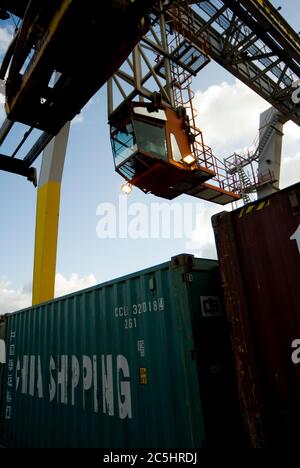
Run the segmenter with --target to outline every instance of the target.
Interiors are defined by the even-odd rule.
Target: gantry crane
[[[112,129],[112,138],[116,169],[127,181],[147,192],[170,198],[185,193],[223,205],[241,196],[245,202],[249,201],[249,192],[258,190],[261,195],[278,186],[281,149],[282,125],[289,119],[299,124],[299,107],[293,102],[292,95],[299,76],[299,63],[300,38],[269,2],[261,1],[225,1],[216,0],[197,2],[183,1],[160,2],[160,10],[154,7],[152,11],[150,28],[128,60],[109,82],[109,112]],[[205,145],[201,130],[197,126],[190,85],[191,79],[213,59],[218,62],[274,106],[264,120],[256,147],[243,155],[233,155],[224,161],[214,155],[211,149]],[[139,148],[135,146],[132,156],[126,161],[119,159],[122,149],[119,135],[126,139],[126,133],[118,130],[116,123],[124,114],[124,107],[128,106],[137,98],[150,101],[154,82],[157,86],[163,105],[180,110],[185,107],[189,118],[187,133],[191,137],[189,143],[193,157],[199,169],[211,170],[210,177],[200,179],[193,185],[186,176],[186,184],[179,184],[180,190],[176,188],[176,177],[170,181],[164,177],[162,186],[157,186],[160,172],[154,175],[152,165],[158,156],[153,155],[151,165],[146,151],[136,153]],[[266,164],[255,164],[262,161],[265,149],[269,153],[274,144],[277,149],[276,162],[269,164],[269,157],[265,158]],[[134,132],[130,134],[132,142],[139,139],[136,117],[132,119]],[[172,150],[169,142],[171,129],[166,128],[166,143],[169,159],[172,159]],[[137,166],[137,159],[148,167],[130,172],[128,165]],[[177,162],[170,161],[171,165],[169,175]],[[148,173],[151,180],[150,186],[144,175]],[[189,168],[191,174],[196,165]],[[155,59],[150,62],[151,53]]]
[[[102,84],[110,78],[138,42],[133,55],[140,58],[130,61],[134,68],[127,73],[119,69],[112,81],[122,87],[122,80],[132,88],[128,96],[122,89],[124,101],[131,102],[138,96],[148,97],[154,84],[163,81],[158,88],[162,104],[172,109],[191,101],[190,96],[182,103],[178,97],[186,88],[185,83],[213,59],[268,101],[281,115],[281,123],[291,119],[299,125],[300,107],[292,101],[293,84],[300,78],[300,38],[268,0],[213,0],[197,2],[189,0],[135,1],[124,0],[104,1],[98,5],[91,1],[72,0],[36,1],[7,0],[0,2],[1,11],[6,9],[24,18],[7,52],[0,71],[0,78],[6,78],[6,108],[8,117],[0,130],[0,143],[2,144],[16,121],[27,125],[27,129],[12,156],[3,154],[0,160],[0,168],[28,176],[29,180],[34,180],[34,173],[31,168],[35,160],[52,138],[75,115]],[[225,166],[208,154],[210,149],[203,148],[205,167],[215,172],[220,188],[234,189],[234,179],[220,173]],[[23,159],[17,159],[17,154],[34,128],[42,129],[42,133]],[[137,60],[148,62],[149,67],[145,75],[138,68]],[[103,20],[112,25],[111,37],[103,25]],[[151,63],[150,54],[156,52],[156,61]],[[96,55],[95,44],[99,44],[99,59]],[[148,77],[153,78],[153,83],[147,88]],[[61,74],[58,80],[53,80],[57,71]],[[77,30],[81,32],[79,41]],[[206,161],[206,153],[210,162]]]
[[[26,126],[25,134],[11,155],[5,154],[0,155],[0,169],[18,173],[36,181],[32,164],[52,139],[52,147],[43,155],[46,160],[38,191],[36,258],[35,263],[38,273],[33,281],[37,291],[35,302],[51,298],[53,294],[60,182],[62,170],[56,171],[57,161],[62,169],[64,153],[61,149],[66,142],[69,122],[96,91],[108,80],[108,106],[113,154],[116,170],[131,184],[136,185],[145,192],[150,192],[169,199],[184,193],[221,204],[246,197],[243,185],[243,168],[256,158],[250,154],[243,159],[237,157],[225,161],[218,159],[204,142],[202,132],[197,126],[190,84],[193,77],[213,59],[274,106],[278,126],[290,120],[300,124],[300,107],[292,101],[293,86],[300,78],[300,38],[268,0],[211,0],[205,1],[177,0],[118,0],[97,2],[77,0],[19,1],[0,1],[0,17],[10,12],[22,18],[22,25],[17,31],[4,59],[0,71],[0,77],[6,81],[6,104],[7,118],[0,131],[1,146],[17,121]],[[39,129],[40,133],[23,159],[16,159],[20,149],[32,135],[34,129]],[[35,280],[46,271],[52,271],[46,281],[49,285],[41,295],[42,285]],[[65,132],[65,139],[60,145],[59,132]],[[271,132],[263,131],[261,139],[271,136]],[[56,220],[46,229],[46,221]],[[146,130],[149,135],[148,141],[143,140]],[[49,230],[54,232],[52,238],[48,240]],[[108,33],[107,24],[112,26]],[[51,245],[51,255],[47,245]]]

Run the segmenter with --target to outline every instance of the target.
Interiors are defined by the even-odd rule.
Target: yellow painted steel
[[[242,208],[239,214],[239,218],[241,218],[243,216],[245,209],[246,208]]]
[[[258,211],[264,208],[265,206],[265,202],[262,202],[257,206],[256,211]]]
[[[37,193],[36,221],[35,244],[34,272],[33,277],[33,282],[32,301],[33,305],[53,299],[54,294],[56,263],[56,255],[58,231],[58,227],[60,200],[60,194],[61,184],[56,181],[50,181],[38,188]]]
[[[252,212],[255,207],[255,205],[249,205],[246,209],[246,214],[248,214]]]
[[[300,42],[296,36],[296,34],[293,30],[283,19],[276,9],[269,1],[263,0],[256,0],[256,1],[262,8],[266,14],[272,18],[272,19],[276,24],[281,29],[283,33],[287,35],[294,45],[298,48],[300,47]]]
[[[238,217],[241,218],[245,215],[253,212],[253,210],[255,211],[259,211],[269,206],[270,206],[270,199],[266,200],[268,201],[263,201],[258,204],[257,206],[255,205],[248,205],[242,208],[240,212]]]

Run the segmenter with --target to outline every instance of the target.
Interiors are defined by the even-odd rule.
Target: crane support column
[[[269,108],[260,115],[259,146],[260,148],[258,172],[260,180],[263,182],[265,178],[266,183],[262,183],[257,190],[258,199],[269,195],[279,190],[280,170],[281,164],[282,146],[283,130],[282,115],[274,108]]]
[[[54,295],[56,263],[59,213],[60,205],[60,197],[61,183],[70,126],[70,122],[67,122],[57,136],[53,138],[44,151],[43,156],[37,192],[35,247],[33,281],[32,304],[35,305],[53,299]]]

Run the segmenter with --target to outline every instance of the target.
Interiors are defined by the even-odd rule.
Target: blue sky
[[[96,209],[99,203],[112,202],[117,206],[123,180],[114,171],[107,121],[106,91],[104,87],[81,112],[81,121],[74,123],[71,127],[62,186],[60,219],[57,262],[57,270],[68,290],[68,281],[81,286],[88,285],[94,281],[101,282],[146,267],[168,260],[171,256],[187,251],[205,256],[214,255],[213,241],[211,237],[206,241],[209,248],[205,245],[206,237],[212,235],[209,229],[209,221],[211,213],[223,210],[204,202],[201,205],[191,197],[182,196],[175,201],[190,202],[201,207],[203,215],[200,219],[203,231],[199,233],[197,248],[189,249],[188,239],[135,240],[131,239],[99,239],[96,234],[96,227],[99,219],[96,215]],[[0,312],[10,309],[7,304],[10,300],[14,307],[23,306],[28,300],[32,278],[34,239],[36,193],[32,184],[18,176],[0,172]],[[235,79],[216,64],[212,63],[194,79],[193,88],[197,93],[195,102],[199,103],[202,131],[207,127],[208,143],[213,145],[225,157],[238,148],[251,144],[257,130],[259,111],[269,106],[243,88],[241,94],[241,102],[235,101],[236,111],[241,111],[246,103],[252,103],[253,125],[235,139],[230,137],[230,128],[220,128],[215,132],[211,131],[210,123],[215,120],[214,113],[218,113],[221,106],[231,112],[232,103],[221,100],[219,104],[216,100],[221,89],[229,98],[238,85]],[[285,147],[289,174],[285,176],[288,182],[297,181],[290,178],[291,166],[288,157],[298,157],[300,130],[291,126],[286,134],[289,139]],[[300,14],[298,2],[289,0],[272,2],[275,6],[282,5],[281,12],[296,29],[300,31]],[[159,199],[135,189],[128,199],[128,203],[140,202],[148,204]],[[201,114],[201,102],[206,102],[207,114]],[[208,107],[211,102],[216,103],[216,108]],[[78,275],[72,281],[71,273]],[[0,27],[4,28],[7,24],[3,21]]]

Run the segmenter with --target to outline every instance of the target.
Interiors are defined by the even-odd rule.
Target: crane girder
[[[0,155],[0,170],[24,176],[36,185],[36,178],[35,169],[31,167],[24,161],[16,158],[12,158],[4,155]]]
[[[8,118],[56,135],[65,123],[73,118],[96,92],[119,67],[148,28],[145,19],[147,7],[154,2],[150,0],[131,2],[127,0],[120,0],[96,2],[89,0],[56,0],[43,2],[31,2],[26,11],[12,56],[6,83],[6,110]],[[54,72],[60,72],[60,77],[53,87],[50,82]],[[111,30],[107,29],[106,24],[111,25]],[[6,70],[1,70],[2,77]]]
[[[285,120],[293,120],[298,126],[300,122],[300,108],[292,100],[293,87],[300,78],[300,39],[298,35],[271,4],[263,0],[211,0],[202,2],[192,2],[189,13],[182,25],[183,35],[191,42],[202,48],[211,58],[265,99],[282,113]],[[193,29],[189,26],[192,17]]]

